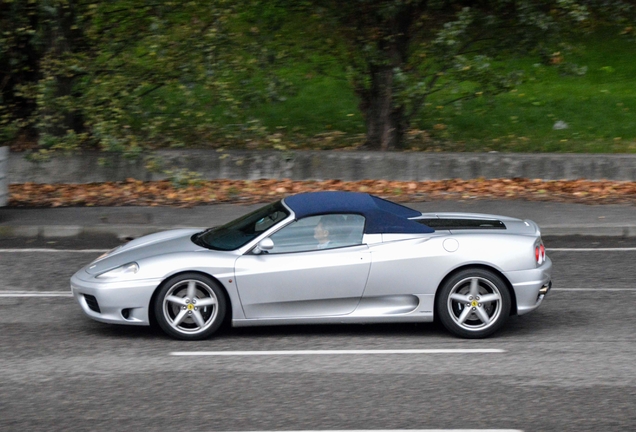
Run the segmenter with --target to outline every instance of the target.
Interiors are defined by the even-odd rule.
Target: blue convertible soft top
[[[366,220],[364,232],[368,234],[387,233],[431,233],[435,231],[429,227],[409,219],[421,215],[421,213],[409,208],[365,193],[347,192],[334,192],[323,192],[303,193],[285,198],[284,203],[292,209],[298,219],[310,216],[338,213],[358,214],[364,216]]]

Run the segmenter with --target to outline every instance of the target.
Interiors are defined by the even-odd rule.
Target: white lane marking
[[[503,353],[507,351],[500,349],[401,349],[394,349],[392,350],[294,350],[272,351],[185,351],[171,352],[170,355],[175,356],[272,356],[295,355],[365,355],[388,354],[439,354],[446,353],[450,354],[487,353]]]
[[[107,252],[111,249],[65,249],[43,248],[0,248],[0,253],[80,253],[102,253]],[[636,247],[618,247],[614,248],[546,248],[546,252],[623,252],[636,251]]]
[[[375,429],[371,430],[310,430],[288,431],[285,432],[523,432],[523,430],[513,429],[398,429],[390,430]],[[279,431],[253,431],[256,432],[281,432]],[[236,432],[235,430],[230,432]]]
[[[593,292],[602,291],[636,291],[636,288],[553,288],[549,291],[591,291],[589,292],[595,291]]]
[[[34,248],[14,249],[8,248],[6,249],[0,249],[0,253],[101,253],[108,252],[109,249],[79,249],[75,250],[71,249],[64,249],[42,248]]]
[[[107,252],[111,249],[65,249],[43,248],[5,248],[0,249],[0,253],[77,253],[102,253]],[[636,251],[636,247],[619,247],[615,248],[546,248],[546,252],[625,252]]]
[[[617,252],[636,251],[636,247],[619,247],[615,248],[546,248],[546,252]]]
[[[43,292],[21,291],[0,291],[0,297],[16,298],[33,297],[71,297],[74,295],[69,291],[57,291]]]

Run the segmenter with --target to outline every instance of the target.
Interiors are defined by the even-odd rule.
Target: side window
[[[312,216],[295,221],[271,236],[275,247],[268,253],[284,253],[336,248],[361,244],[365,220],[363,216],[352,214],[331,214],[333,215]]]

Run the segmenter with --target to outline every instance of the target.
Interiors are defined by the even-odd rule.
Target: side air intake
[[[506,226],[502,221],[494,219],[453,219],[432,218],[428,219],[417,219],[416,221],[429,227],[438,230],[505,230]]]

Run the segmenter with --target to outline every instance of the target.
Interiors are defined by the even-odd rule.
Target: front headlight
[[[96,276],[96,278],[105,279],[110,279],[122,277],[128,275],[136,274],[139,270],[139,266],[136,262],[132,262],[121,266]]]

